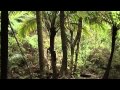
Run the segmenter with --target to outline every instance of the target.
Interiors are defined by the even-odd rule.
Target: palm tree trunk
[[[44,73],[44,53],[43,44],[43,40],[42,27],[42,13],[41,15],[42,11],[36,11],[36,15],[37,27],[38,41],[39,54],[39,58],[40,72],[40,76],[42,77]]]
[[[67,37],[66,36],[64,24],[65,20],[65,16],[64,18],[65,14],[64,16],[64,11],[60,11],[60,21],[61,35],[62,47],[63,53],[63,57],[62,64],[60,72],[61,75],[66,74],[67,74],[67,47],[66,42],[67,44],[66,40],[67,42]]]

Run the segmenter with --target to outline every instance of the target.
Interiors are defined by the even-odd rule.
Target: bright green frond
[[[27,33],[28,34],[30,34],[28,33],[34,30],[36,30],[36,18],[34,17],[28,17],[22,24],[20,27],[19,32],[19,34],[21,37],[25,37]]]

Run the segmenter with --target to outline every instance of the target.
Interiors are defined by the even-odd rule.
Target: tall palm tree
[[[44,72],[44,53],[43,44],[43,40],[42,27],[42,11],[36,11],[36,17],[37,27],[38,41],[39,57],[39,62],[40,68],[40,72],[41,78],[43,76]]]

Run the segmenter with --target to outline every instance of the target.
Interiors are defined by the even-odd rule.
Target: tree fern
[[[22,24],[19,28],[19,35],[24,38],[26,35],[27,34],[28,34],[32,31],[36,30],[36,21],[35,17],[28,17]]]
[[[35,13],[32,11],[9,11],[9,15],[10,23],[11,23],[13,28],[15,28],[13,29],[18,31],[18,35],[22,37],[26,37],[25,36],[30,30],[31,32],[33,28],[33,31],[36,26],[35,25]]]

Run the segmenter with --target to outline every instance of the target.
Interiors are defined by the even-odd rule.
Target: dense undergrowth
[[[25,59],[26,61],[23,60],[23,57],[20,52],[19,48],[16,43],[14,38],[13,37],[9,37],[9,78],[20,79],[25,79],[29,78],[29,68],[32,74],[32,78],[35,79],[39,78],[39,73],[38,56],[38,50],[37,41],[37,37],[38,36],[34,35],[31,37],[27,36],[20,44],[25,56]],[[103,46],[105,47],[99,46],[95,46],[91,44],[89,44],[93,42],[90,40],[89,39],[88,44],[84,44],[84,42],[80,41],[82,42],[80,43],[85,45],[82,47],[81,45],[80,53],[79,53],[80,55],[78,59],[78,67],[76,71],[77,72],[74,72],[71,78],[84,79],[83,77],[82,76],[86,75],[87,73],[88,77],[85,77],[86,80],[86,78],[90,79],[92,78],[94,79],[98,78],[102,78],[103,75],[105,71],[109,56],[110,56],[110,47],[108,46]],[[114,57],[112,67],[110,74],[110,78],[120,78],[119,73],[120,75],[120,60],[119,62],[120,56],[119,57],[120,53],[120,37],[118,40],[117,38],[116,52],[115,50]],[[45,55],[47,61],[46,68],[46,73],[52,73],[51,66],[50,57],[49,52],[47,55],[47,50],[49,47],[49,36],[47,36],[44,32],[44,38]],[[56,44],[55,49],[57,53],[57,66],[58,70],[60,69],[62,57],[61,46],[61,41],[59,36],[56,37],[55,46]],[[68,68],[69,70],[70,58],[71,57],[68,57],[68,58]],[[70,56],[70,51],[68,55],[68,56]],[[26,62],[27,60],[27,64],[26,64]],[[29,67],[26,66],[28,65]],[[48,63],[48,67],[47,65]],[[46,77],[47,79],[47,76]]]
[[[109,58],[111,54],[111,45],[112,41],[111,24],[106,22],[102,22],[103,19],[102,18],[101,14],[104,14],[104,12],[100,13],[96,12],[87,12],[82,11],[84,12],[65,12],[66,17],[65,28],[66,35],[68,40],[67,43],[66,42],[67,48],[67,75],[60,76],[59,72],[61,68],[63,56],[62,53],[63,53],[62,49],[61,34],[59,24],[59,18],[56,19],[56,23],[55,26],[58,31],[56,34],[54,48],[56,52],[56,56],[57,78],[60,79],[101,79],[103,76],[106,70]],[[38,42],[38,38],[36,30],[35,16],[35,12],[13,12],[10,17],[11,22],[15,24],[13,26],[16,33],[17,34],[15,34],[19,42],[20,46],[20,47],[18,45],[13,34],[9,33],[8,46],[9,47],[8,52],[8,57],[9,61],[8,68],[9,68],[8,73],[9,79],[37,79],[41,78],[40,76],[39,61]],[[52,73],[51,58],[50,51],[49,53],[48,49],[50,46],[50,36],[49,38],[50,33],[47,29],[51,26],[48,25],[54,15],[54,12],[50,11],[49,12],[45,11],[47,12],[43,12],[44,15],[42,19],[43,39],[44,53],[45,61],[44,59],[45,67],[45,72],[43,76],[44,79],[52,79]],[[71,45],[68,41],[71,40],[71,33],[73,30],[73,40],[75,40],[75,35],[76,37],[78,27],[77,26],[78,21],[79,17],[83,17],[82,26],[82,31],[80,41],[80,48],[78,54],[77,68],[74,71],[75,65],[75,57],[77,50],[77,46],[75,46],[74,56],[73,59],[73,69],[72,73],[70,72],[71,58]],[[111,67],[109,78],[112,79],[119,79],[120,77],[120,31],[118,31],[116,38],[115,50]],[[119,18],[113,11],[113,13],[109,15],[113,15],[113,20],[115,17],[115,22],[119,23]],[[106,20],[110,21],[111,19],[105,13],[106,17],[105,21]],[[20,48],[22,49],[23,54],[21,54]]]

